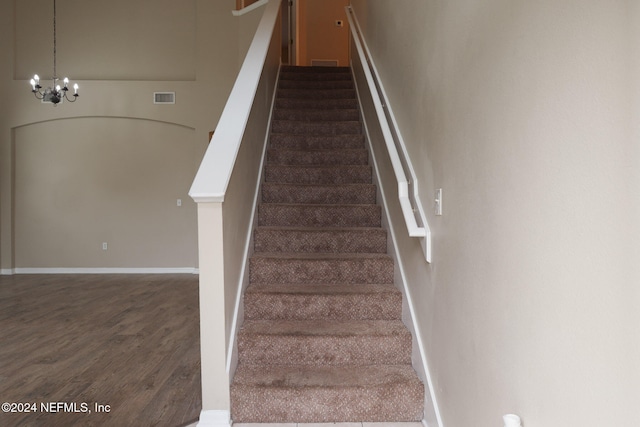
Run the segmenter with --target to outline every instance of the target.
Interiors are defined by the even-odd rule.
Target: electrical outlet
[[[102,245],[102,249],[106,251],[107,249],[108,251],[108,244],[107,242],[103,242]]]
[[[182,201],[181,199],[177,199],[177,206],[180,207],[182,206]]]

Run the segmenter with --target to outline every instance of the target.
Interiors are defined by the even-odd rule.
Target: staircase
[[[402,295],[394,285],[394,267],[392,258],[388,256],[386,231],[381,228],[381,207],[376,204],[376,192],[364,142],[357,101],[349,68],[282,67],[265,170],[261,202],[258,207],[258,226],[254,233],[255,253],[250,259],[250,284],[244,296],[245,321],[238,335],[238,367],[231,385],[231,414],[234,422],[255,423],[367,421],[371,422],[420,421],[423,413],[424,388],[411,366],[411,335],[401,321]]]

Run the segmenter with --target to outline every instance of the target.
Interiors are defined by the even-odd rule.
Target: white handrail
[[[397,149],[394,140],[378,89],[376,82],[371,70],[370,59],[363,47],[362,37],[359,26],[353,16],[353,9],[349,5],[346,8],[349,25],[360,61],[363,65],[363,69],[371,94],[380,126],[382,131],[386,146],[398,185],[398,195],[401,208],[408,231],[410,237],[422,237],[427,240],[425,251],[426,260],[431,263],[431,255],[430,232],[426,219],[423,220],[424,224],[421,228],[416,221],[415,213],[416,209],[412,205],[409,195],[409,184]]]
[[[198,203],[217,202],[223,202],[240,145],[245,131],[265,62],[274,28],[278,18],[281,0],[266,0],[268,3],[230,95],[213,136],[188,194]]]

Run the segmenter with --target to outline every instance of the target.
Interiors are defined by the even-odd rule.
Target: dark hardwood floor
[[[28,403],[31,413],[0,412],[0,426],[118,426],[184,426],[198,419],[201,407],[198,287],[198,275],[17,275],[0,277],[0,402],[16,403],[12,409],[25,410],[24,405]]]

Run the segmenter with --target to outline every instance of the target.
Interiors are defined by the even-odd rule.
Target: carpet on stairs
[[[376,204],[376,187],[372,183],[372,170],[364,141],[358,103],[350,69],[335,67],[284,67],[281,71],[275,103],[254,241],[254,252],[249,261],[249,285],[244,296],[244,322],[238,333],[238,366],[231,384],[231,415],[234,422],[253,423],[332,422],[389,422],[420,421],[423,415],[424,387],[411,366],[411,335],[401,320],[402,294],[394,284],[394,261],[387,253],[387,234],[381,223],[381,207]]]

